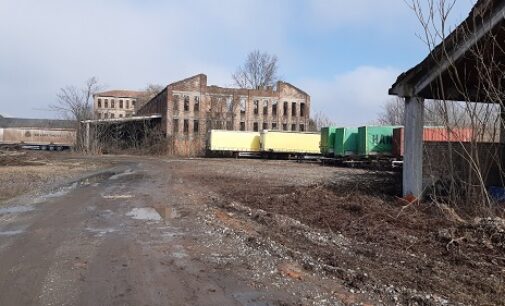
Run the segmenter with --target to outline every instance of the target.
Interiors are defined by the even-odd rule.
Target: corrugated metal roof
[[[40,119],[16,118],[10,118],[0,117],[0,127],[3,128],[63,128],[76,128],[76,122],[71,120]]]

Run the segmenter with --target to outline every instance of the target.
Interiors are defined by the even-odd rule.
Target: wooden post
[[[86,126],[85,145],[86,151],[89,152],[90,150],[90,122],[86,122]]]
[[[403,181],[403,195],[406,196],[410,195],[419,198],[422,193],[422,177],[423,151],[424,99],[413,97],[405,98],[405,111],[404,150]]]

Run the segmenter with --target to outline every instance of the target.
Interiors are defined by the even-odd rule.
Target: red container
[[[424,128],[423,133],[423,142],[470,142],[472,138],[472,129],[468,128],[464,128],[452,129],[449,132],[446,128],[443,127],[439,128]],[[403,156],[404,150],[404,128],[397,128],[393,130],[393,155],[398,157]]]

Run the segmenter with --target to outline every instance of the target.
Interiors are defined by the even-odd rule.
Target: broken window
[[[287,131],[288,129],[288,125],[286,124],[282,124],[282,129],[283,131]]]
[[[272,114],[273,116],[277,116],[277,109],[278,101],[273,101],[272,104]]]
[[[199,122],[198,120],[194,120],[193,125],[193,132],[195,133],[199,133]]]
[[[267,115],[268,113],[268,100],[264,100],[263,103],[263,115]]]
[[[173,104],[173,109],[174,111],[178,111],[179,109],[179,97],[178,95],[174,95]]]
[[[300,131],[303,132],[305,131],[305,127],[304,124],[300,124],[299,127]]]
[[[272,125],[272,130],[277,130],[277,123],[273,122]]]
[[[268,123],[266,122],[264,122],[262,126],[263,130],[268,130]]]
[[[257,132],[258,130],[258,122],[254,122],[253,125],[253,131]]]
[[[194,98],[194,111],[197,112],[198,112],[200,108],[199,105],[199,98],[200,97],[196,96]]]
[[[240,131],[245,131],[245,122],[240,122]]]
[[[226,108],[228,112],[233,112],[233,101],[232,97],[227,97],[226,100]]]
[[[292,108],[291,113],[292,111],[292,116],[295,117],[297,113],[297,106],[296,102],[292,102]]]
[[[254,100],[253,105],[254,103],[254,113],[256,116],[259,112],[259,100]]]
[[[105,99],[104,102],[104,108],[108,108],[108,99]]]
[[[189,96],[184,96],[184,111],[189,111],[190,106],[189,105],[189,100],[190,102]]]
[[[301,117],[305,116],[305,103],[301,103],[300,106],[300,116],[303,116]]]
[[[100,108],[102,107],[101,99],[98,99],[97,103],[97,107]]]
[[[178,119],[174,119],[173,122],[173,131],[174,133],[178,133],[179,131],[179,122],[178,122],[179,120]]]
[[[283,104],[283,115],[286,116],[288,115],[288,103],[286,100]]]
[[[247,100],[245,98],[241,98],[240,101],[240,112],[241,114],[245,114],[246,110],[246,106]]]
[[[185,119],[183,122],[183,133],[187,134],[188,132],[189,134],[189,120]]]
[[[111,99],[111,108],[115,108],[115,100],[113,99]]]

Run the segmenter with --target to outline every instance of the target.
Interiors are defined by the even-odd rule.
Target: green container
[[[334,147],[335,133],[336,127],[325,127],[321,128],[321,141],[320,146],[321,154],[324,156],[334,156]]]
[[[335,132],[335,141],[334,152],[335,156],[348,156],[357,155],[358,147],[358,128],[337,128]]]
[[[381,155],[389,156],[392,155],[393,137],[393,129],[398,126],[363,126],[358,128],[358,153],[360,156]]]

